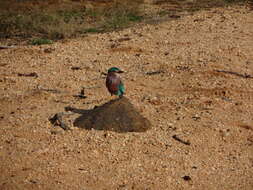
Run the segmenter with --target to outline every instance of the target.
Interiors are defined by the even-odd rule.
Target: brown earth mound
[[[91,110],[83,110],[72,108],[65,109],[74,112],[82,115],[74,120],[74,126],[76,127],[88,129],[105,130],[113,131],[118,132],[144,132],[148,130],[151,126],[150,121],[143,117],[135,108],[131,103],[130,100],[125,97],[121,98],[115,99],[108,102],[100,106],[95,106],[95,108]]]

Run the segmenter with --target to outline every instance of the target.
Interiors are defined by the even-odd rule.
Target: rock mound
[[[150,121],[145,118],[138,112],[127,98],[123,97],[118,99],[112,100],[106,103],[91,110],[88,110],[88,112],[84,113],[74,121],[74,126],[81,128],[90,129],[103,130],[107,130],[119,132],[144,132],[148,130],[151,126]]]

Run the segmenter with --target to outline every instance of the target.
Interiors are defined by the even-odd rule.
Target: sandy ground
[[[42,46],[27,46],[20,48],[0,50],[0,142],[0,189],[63,189],[168,189],[253,190],[253,103],[253,12],[245,7],[234,6],[226,8],[216,8],[199,12],[155,25],[142,25],[116,32],[90,35],[85,37]],[[145,133],[119,133],[111,131],[81,129],[73,127],[68,132],[51,124],[48,119],[56,113],[63,111],[66,105],[81,109],[90,109],[112,99],[105,87],[105,76],[101,74],[112,66],[117,66],[127,72],[123,76],[127,91],[126,95],[143,116],[149,119],[153,127]],[[84,86],[87,99],[80,99],[72,96],[79,93]],[[184,144],[172,137],[175,136],[189,143]],[[21,76],[34,72],[34,76]]]

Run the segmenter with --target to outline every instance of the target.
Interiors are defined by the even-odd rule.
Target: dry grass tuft
[[[144,18],[148,19],[153,17],[155,13],[155,16],[165,17],[172,14],[171,10],[161,10],[157,12],[150,11],[147,15],[143,8],[142,10],[143,0],[96,0],[92,1],[74,0],[48,0],[42,1],[32,0],[20,1],[11,0],[7,1],[2,1],[0,8],[0,38],[19,38],[23,39],[32,38],[41,38],[55,40],[66,38],[75,37],[87,33],[111,31],[130,26],[133,23],[142,21]],[[178,6],[178,8],[172,13],[183,11],[196,11],[202,8],[209,8],[215,6],[224,6],[231,3],[245,2],[248,0],[207,0],[185,1],[165,0],[160,2]]]
[[[124,0],[108,1],[107,3],[94,1],[95,2],[86,2],[78,1],[80,2],[62,1],[59,7],[56,6],[54,1],[46,1],[40,2],[32,1],[24,1],[21,5],[21,3],[12,4],[4,3],[2,7],[2,13],[0,13],[0,38],[20,37],[25,38],[35,36],[54,40],[72,37],[89,32],[95,32],[108,31],[128,26],[132,22],[140,21],[142,18],[139,14],[139,9],[140,1],[128,1]],[[12,9],[8,8],[13,5]]]

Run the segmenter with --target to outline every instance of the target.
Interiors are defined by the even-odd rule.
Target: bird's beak
[[[124,71],[123,70],[119,70],[118,73],[124,73]]]

